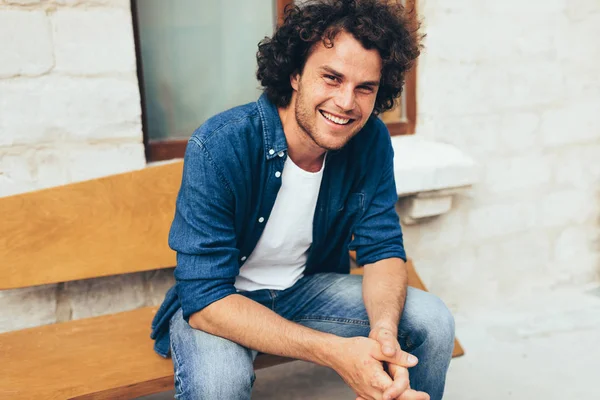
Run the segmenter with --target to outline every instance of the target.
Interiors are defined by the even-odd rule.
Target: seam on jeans
[[[179,392],[178,394],[176,390],[176,395],[181,396],[185,395],[185,390],[183,386],[183,382],[180,376],[179,377],[179,372],[181,369],[181,364],[177,355],[177,353],[174,347],[175,347],[172,342],[171,347],[171,352],[173,356],[173,359],[177,365],[177,368],[175,368],[174,378],[176,385],[180,390],[180,394]]]
[[[309,315],[294,319],[295,322],[304,321],[320,321],[333,322],[350,325],[369,326],[369,321],[354,319],[336,317],[314,316]]]
[[[175,349],[175,345],[173,340],[171,340],[170,343],[172,358],[176,364],[176,367],[174,373],[174,379],[177,383],[176,387],[178,386],[181,390],[180,396],[181,394],[182,396],[185,392],[182,382],[183,382],[180,376],[179,377],[179,372],[181,369],[181,364],[179,359],[177,355],[177,351]],[[169,323],[169,328],[170,330],[174,318],[171,318],[170,322]],[[177,315],[178,313],[174,314]]]

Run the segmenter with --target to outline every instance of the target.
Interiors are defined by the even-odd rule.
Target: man
[[[211,118],[192,135],[186,150],[183,179],[168,243],[177,253],[176,284],[168,293],[152,325],[157,352],[166,357],[170,350],[175,368],[176,397],[180,399],[249,399],[254,378],[253,361],[259,352],[305,360],[333,368],[354,391],[359,399],[441,399],[453,345],[454,331],[453,318],[441,301],[431,294],[408,287],[401,230],[394,206],[397,199],[393,171],[393,153],[388,131],[376,114],[391,108],[402,87],[404,74],[419,54],[419,36],[409,24],[402,7],[375,0],[329,0],[292,8],[275,35],[259,44],[257,75],[266,91],[257,102],[238,107]],[[349,275],[348,249],[356,250],[358,264],[365,266],[364,277]]]

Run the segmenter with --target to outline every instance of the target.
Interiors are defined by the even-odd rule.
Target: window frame
[[[144,81],[139,32],[139,23],[137,17],[137,0],[130,0],[134,35],[138,83],[140,92],[143,140],[147,162],[163,161],[183,157],[185,152],[188,140],[184,139],[150,140],[147,129]],[[407,73],[403,93],[405,109],[405,116],[401,122],[386,123],[391,136],[415,134],[417,107],[416,101],[417,63]],[[279,26],[283,21],[284,12],[287,5],[293,4],[294,0],[275,0],[274,4],[276,13],[277,22]],[[407,8],[412,9],[411,17],[415,19],[417,14],[416,5],[416,0],[405,0]],[[397,112],[397,108],[387,112],[393,113]]]

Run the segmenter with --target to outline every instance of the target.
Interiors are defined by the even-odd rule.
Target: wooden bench
[[[175,253],[167,247],[168,231],[173,217],[175,200],[181,179],[182,161],[145,168],[141,170],[34,192],[1,198],[2,221],[0,228],[0,289],[4,290],[167,268],[176,265]],[[0,399],[128,399],[173,389],[173,367],[170,359],[164,359],[153,352],[153,342],[150,338],[150,323],[158,307],[147,307],[115,314],[59,323],[0,334]],[[263,368],[291,360],[269,355],[259,355],[254,368]],[[410,285],[423,287],[410,263]],[[463,354],[457,343],[455,355]]]

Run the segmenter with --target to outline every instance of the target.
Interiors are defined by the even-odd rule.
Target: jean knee
[[[216,336],[191,328],[178,313],[181,320],[171,322],[171,353],[173,361],[175,376],[176,399],[250,399],[251,390],[255,377],[253,366],[253,352],[247,348],[223,338]],[[177,318],[177,314],[172,318]]]
[[[176,372],[175,385],[176,392],[175,398],[180,400],[205,399],[250,399],[254,378],[254,372],[244,368],[230,366],[226,369],[214,368],[215,374],[205,374],[206,370],[180,370]]]
[[[253,368],[244,363],[225,365],[216,361],[210,365],[202,364],[199,369],[197,363],[192,363],[190,368],[182,368],[176,369],[175,375],[176,399],[249,399],[251,398],[251,392],[255,377]]]
[[[455,324],[454,317],[444,302],[438,297],[430,293],[415,289],[409,288],[404,314],[402,318],[400,329],[400,334],[405,333],[413,346],[418,346],[424,344],[433,350],[439,351],[452,350],[454,341]]]
[[[437,305],[434,312],[434,316],[432,325],[434,325],[434,329],[432,329],[430,335],[432,339],[438,346],[453,347],[455,335],[455,322],[454,317],[451,312],[443,301],[436,297],[437,301],[436,300]]]

